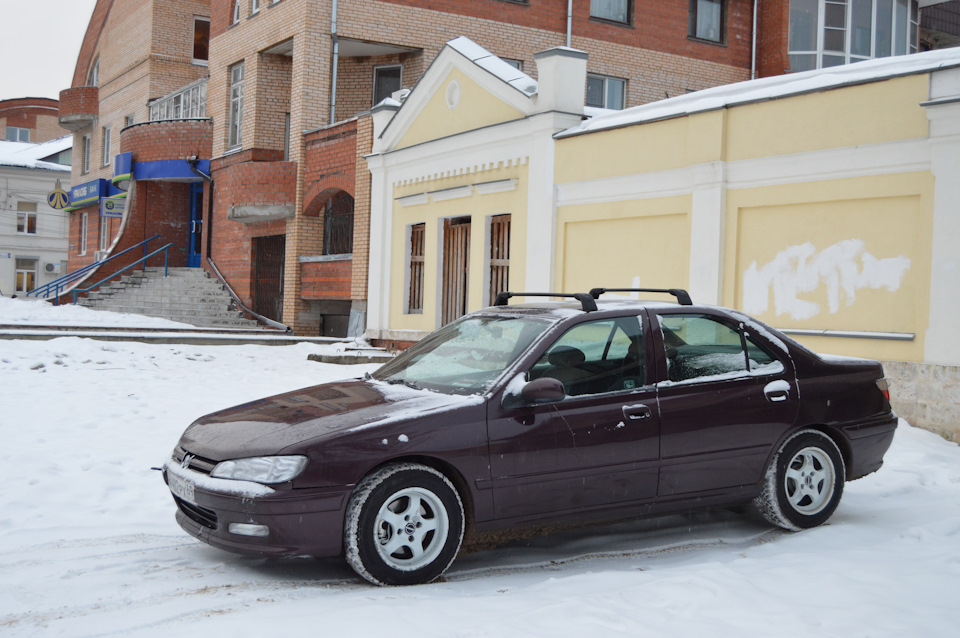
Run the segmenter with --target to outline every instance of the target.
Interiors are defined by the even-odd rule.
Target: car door
[[[758,334],[753,334],[741,323],[725,315],[710,311],[664,311],[651,312],[658,365],[657,393],[661,415],[659,496],[672,496],[755,484],[761,479],[772,447],[786,429],[792,426],[798,413],[799,399],[793,364],[785,351]]]
[[[489,402],[488,425],[492,479],[496,514],[499,518],[520,518],[607,506],[615,503],[641,501],[655,497],[658,477],[659,421],[656,392],[646,360],[651,343],[639,317],[633,315],[584,321],[573,326],[534,356],[525,373],[526,380],[553,376],[564,384],[568,395],[563,400],[544,405],[504,408],[500,399]]]

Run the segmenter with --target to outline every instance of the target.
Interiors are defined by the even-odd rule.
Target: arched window
[[[324,238],[323,255],[347,254],[352,253],[354,210],[354,198],[343,190],[334,195],[327,201],[324,211]]]

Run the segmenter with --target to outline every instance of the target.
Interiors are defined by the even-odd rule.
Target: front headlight
[[[264,484],[275,484],[287,482],[296,477],[306,467],[307,457],[303,456],[269,456],[267,457],[256,457],[224,461],[217,464],[211,472],[211,476],[215,478],[251,481]]]

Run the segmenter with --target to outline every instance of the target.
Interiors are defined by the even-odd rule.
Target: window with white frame
[[[587,73],[586,106],[619,110],[624,108],[626,79]]]
[[[81,213],[80,224],[80,243],[78,253],[79,256],[85,256],[87,251],[88,227],[88,212]]]
[[[210,23],[210,19],[205,17],[194,16],[194,36],[192,60],[193,64],[204,65],[208,64],[209,54]]]
[[[917,0],[791,0],[790,7],[788,46],[791,71],[795,72],[841,65],[868,59],[915,53],[918,47],[919,7]]]
[[[522,71],[522,60],[506,58],[500,58],[505,62],[516,69]]]
[[[35,258],[23,258],[17,257],[15,261],[16,292],[21,293],[25,293],[32,290],[36,287],[39,259]]]
[[[17,234],[37,235],[37,204],[34,202],[29,202],[17,201]]]
[[[102,149],[101,166],[109,166],[111,163],[111,144],[112,132],[110,127],[102,127]]]
[[[136,123],[136,119],[135,114],[130,114],[124,117],[124,128],[131,126]]]
[[[390,97],[395,92],[401,88],[402,76],[402,65],[391,65],[387,66],[380,66],[374,67],[373,90],[373,105],[379,104],[383,100]]]
[[[30,142],[30,129],[21,127],[7,126],[6,129],[6,140],[16,142]]]
[[[233,14],[232,23],[235,24],[239,23],[240,19],[241,6],[242,0],[235,0],[234,5],[234,9]]]
[[[591,0],[590,5],[590,16],[594,18],[598,18],[615,22],[630,24],[632,0]]]
[[[100,220],[99,249],[101,251],[105,251],[109,248],[110,238],[110,225],[109,227],[110,218],[105,216],[101,215]]]
[[[251,14],[255,14],[259,12],[260,8],[260,0],[251,0]]]
[[[725,43],[725,0],[690,0],[689,7],[688,37],[718,43]]]
[[[228,148],[239,148],[242,144],[243,105],[244,99],[244,63],[241,62],[230,68],[231,79],[230,92],[230,101],[228,127]]]
[[[206,118],[207,86],[208,78],[202,78],[176,91],[154,101],[149,104],[150,114],[150,121],[195,118]]]
[[[90,170],[91,140],[91,135],[85,135],[82,139],[82,146],[81,173],[88,173]]]

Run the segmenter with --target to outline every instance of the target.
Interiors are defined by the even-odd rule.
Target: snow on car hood
[[[190,425],[181,437],[179,445],[190,453],[213,460],[275,454],[292,445],[350,430],[373,428],[380,425],[413,419],[429,414],[480,401],[480,397],[447,395],[369,380],[351,380],[320,385],[261,399],[213,413],[200,418]]]

